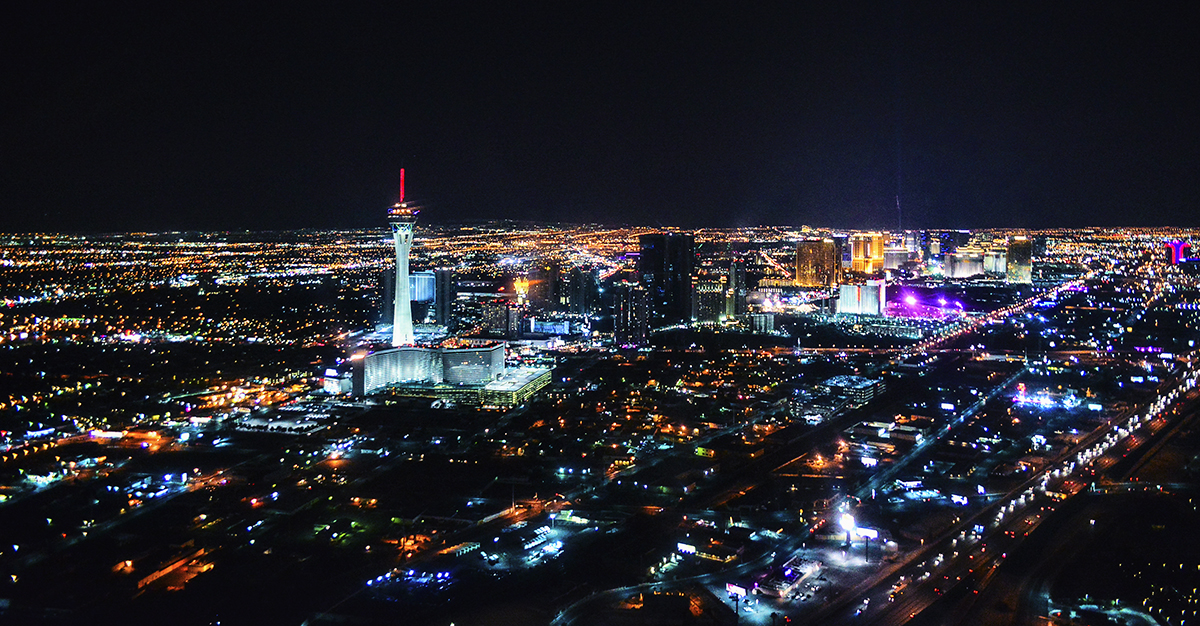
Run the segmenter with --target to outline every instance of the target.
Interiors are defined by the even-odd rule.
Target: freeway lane
[[[1120,500],[1112,497],[1096,497],[1087,499],[1085,508],[1073,507],[1058,514],[1052,528],[1046,531],[1055,533],[1053,541],[1038,541],[1013,559],[1013,567],[1005,567],[998,584],[988,587],[975,605],[963,607],[954,621],[944,620],[946,624],[979,624],[986,623],[1039,624],[1049,611],[1049,587],[1060,571],[1087,547],[1086,539],[1109,528],[1120,511]],[[1197,415],[1197,399],[1200,394],[1194,390],[1185,396],[1183,405],[1163,414],[1176,419],[1151,422],[1125,441],[1133,441],[1138,435],[1142,436],[1138,446],[1132,448],[1114,447],[1106,458],[1115,461],[1107,467],[1106,477],[1126,478],[1168,440],[1194,420]],[[1011,615],[1002,610],[1006,603],[1015,602],[1016,606]]]
[[[951,609],[943,624],[1038,624],[1049,612],[1049,585],[1064,567],[1088,547],[1086,539],[1094,533],[1103,530],[1092,524],[1093,519],[1103,525],[1113,517],[1102,515],[1094,501],[1080,498],[1059,510],[1049,522],[1039,529],[1038,534],[1012,550],[1011,557],[1000,570],[991,584],[985,585],[979,595],[971,594]]]
[[[1048,612],[1048,586],[1058,572],[1087,545],[1084,539],[1105,528],[1105,524],[1114,518],[1116,510],[1090,510],[1088,515],[1075,514],[1083,504],[1068,505],[1069,512],[1052,516],[1060,520],[1051,531],[1070,538],[1047,545],[1045,541],[1036,542],[1028,549],[1023,546],[1025,536],[1053,511],[1053,502],[1043,497],[1038,500],[1048,512],[1029,528],[1018,522],[1015,528],[1011,522],[998,528],[1004,534],[988,533],[1002,542],[989,556],[981,558],[963,579],[967,589],[937,619],[938,624],[1038,624]],[[1196,416],[1198,394],[1195,390],[1183,395],[1180,405],[1163,411],[1161,416],[1147,422],[1099,456],[1093,458],[1090,465],[1111,470],[1137,463],[1146,454],[1158,448],[1147,444],[1163,441]],[[1076,472],[1048,485],[1054,490],[1062,490],[1065,483],[1078,483],[1082,478],[1095,476],[1090,467],[1079,467]],[[1022,552],[1028,564],[998,569],[1006,561],[1002,554]],[[913,610],[903,614],[921,613],[914,603]],[[1015,530],[1018,534],[1009,536]]]
[[[1017,546],[1042,519],[1036,516],[1032,524],[1027,520],[1053,508],[1055,502],[1045,493],[1075,493],[1093,478],[1093,466],[1109,467],[1129,452],[1129,445],[1144,445],[1173,417],[1188,414],[1195,408],[1197,375],[1190,364],[1182,374],[1177,387],[1163,390],[1158,400],[1152,402],[1144,413],[1122,412],[1094,431],[1003,499],[964,521],[899,564],[880,573],[840,597],[815,616],[814,621],[892,624],[908,622],[935,603],[942,589],[935,585],[936,577],[947,577],[957,583],[961,581],[973,586],[971,591],[986,589],[1008,550]],[[886,602],[888,590],[902,581],[892,576],[899,572],[911,581],[896,601]],[[965,529],[983,527],[977,548],[972,544],[970,553],[956,543],[960,540],[970,543]],[[864,610],[859,611],[864,599],[871,600]]]

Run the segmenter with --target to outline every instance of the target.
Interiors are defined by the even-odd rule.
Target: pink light
[[[1170,252],[1170,260],[1171,264],[1177,264],[1186,258],[1184,250],[1189,250],[1190,246],[1187,242],[1179,241],[1171,241],[1166,244]]]
[[[405,172],[404,168],[401,168],[400,173],[400,189],[399,202],[404,204],[405,190]]]
[[[915,297],[911,295],[910,295],[905,298],[905,302],[909,305],[915,305],[917,301]]]

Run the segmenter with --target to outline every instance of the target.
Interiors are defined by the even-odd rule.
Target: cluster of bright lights
[[[1022,383],[1017,386],[1017,393],[1014,397],[1014,402],[1019,405],[1030,406],[1034,406],[1045,409],[1061,406],[1062,408],[1071,409],[1081,406],[1082,402],[1074,393],[1066,393],[1060,400],[1053,398],[1045,389],[1032,395],[1027,394],[1025,385]]]

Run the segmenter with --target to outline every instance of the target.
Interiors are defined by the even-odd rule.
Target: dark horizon
[[[423,223],[499,220],[722,228],[763,225],[896,229],[896,195],[900,195],[905,229],[1196,226],[1200,157],[1195,109],[1198,9],[1181,3],[1144,8],[1123,4],[909,6],[896,2],[874,5],[787,7],[623,5],[616,9],[549,6],[322,10],[320,4],[272,8],[55,5],[23,7],[6,28],[8,95],[2,101],[0,189],[5,190],[0,232],[240,231],[383,227],[386,207],[396,200],[397,170],[407,168],[409,198],[426,206]]]
[[[525,226],[574,228],[594,226],[599,228],[632,229],[648,228],[663,232],[678,230],[685,231],[731,230],[741,228],[773,228],[808,227],[818,231],[843,232],[899,232],[892,228],[855,228],[824,224],[760,224],[748,226],[685,227],[671,224],[653,224],[551,221],[539,221],[508,218],[479,218],[453,221],[417,221],[416,238],[422,239],[422,225],[431,228],[445,228],[488,225],[508,222]],[[220,235],[226,236],[345,231],[364,231],[377,230],[386,240],[391,237],[387,224],[348,227],[333,226],[327,227],[263,228],[203,229],[198,228],[149,230],[96,230],[92,231],[57,229],[0,232],[0,235],[13,237],[32,236],[98,237],[119,237],[140,235],[157,236],[173,234]],[[1036,228],[1001,226],[972,228],[946,227],[921,228],[905,226],[904,231],[1015,231],[1042,232],[1058,230],[1082,231],[1101,229],[1106,231],[1119,230],[1162,230],[1195,231],[1200,227],[1170,224],[1147,226],[1122,225],[1100,226],[1084,224],[1076,227],[1052,227]]]

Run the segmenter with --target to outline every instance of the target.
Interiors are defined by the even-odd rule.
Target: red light
[[[405,170],[401,167],[400,174],[400,192],[399,199],[400,203],[404,203],[405,191]]]

